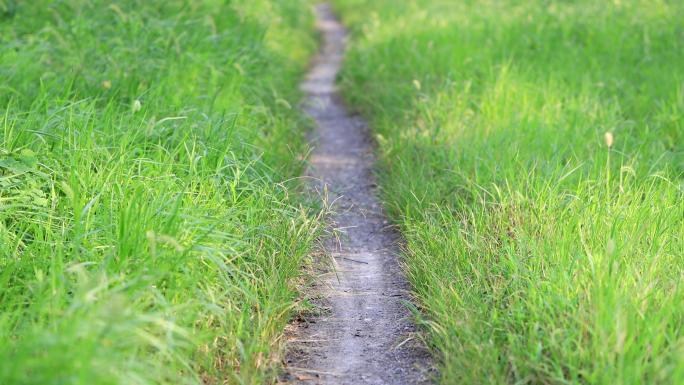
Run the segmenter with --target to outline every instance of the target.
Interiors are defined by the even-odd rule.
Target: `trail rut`
[[[341,65],[346,46],[346,31],[335,17],[329,5],[323,4],[316,7],[318,27],[323,37],[323,47],[302,87],[307,95],[305,110],[317,123],[311,139],[314,149],[307,173],[313,181],[311,187],[321,193],[326,190],[330,200],[334,202],[332,224],[341,234],[325,241],[325,253],[334,260],[334,270],[321,275],[317,287],[321,300],[320,305],[329,311],[301,322],[294,328],[286,361],[287,381],[298,384],[429,384],[430,372],[429,355],[415,336],[415,328],[404,302],[409,299],[408,286],[398,262],[398,236],[389,224],[376,195],[376,185],[372,173],[374,161],[372,144],[369,138],[367,126],[361,118],[350,115],[337,93],[335,79]]]

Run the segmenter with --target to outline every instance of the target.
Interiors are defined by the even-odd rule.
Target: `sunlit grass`
[[[562,2],[528,1],[384,1],[338,0],[338,8],[355,33],[341,83],[350,102],[370,118],[381,151],[381,186],[388,209],[405,234],[407,270],[423,309],[431,343],[440,354],[442,383],[541,384],[673,384],[684,378],[684,292],[680,284],[684,270],[684,197],[682,192],[684,113],[684,6],[675,1]]]
[[[314,47],[309,6],[303,1],[71,1],[65,2],[0,0],[0,294],[0,384],[185,384],[258,383],[273,377],[279,336],[293,306],[293,282],[315,234],[318,221],[288,191],[297,186],[289,181],[302,167],[296,159],[303,149],[303,121],[294,109],[297,82]]]

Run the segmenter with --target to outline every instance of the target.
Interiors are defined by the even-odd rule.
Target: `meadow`
[[[3,0],[0,9],[0,384],[188,384],[259,383],[272,381],[279,363],[282,329],[292,313],[303,260],[318,233],[317,209],[295,194],[306,148],[303,132],[309,125],[295,108],[300,96],[296,86],[316,46],[309,4],[305,0],[163,1],[121,0],[27,1]]]
[[[419,316],[438,359],[442,384],[678,384],[684,376],[684,194],[684,3],[669,0],[561,1],[336,0],[335,6],[353,33],[340,84],[348,103],[369,119],[378,146],[380,187],[390,215],[406,237],[404,262],[418,302]]]

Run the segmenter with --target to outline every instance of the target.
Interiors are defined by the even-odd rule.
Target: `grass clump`
[[[315,45],[312,35],[312,19],[306,1],[195,1],[173,0],[160,2],[79,0],[66,2],[9,0],[0,4],[0,197],[0,384],[182,384],[259,383],[272,377],[279,336],[294,301],[292,282],[317,230],[316,218],[287,192],[301,167],[297,157],[304,149],[301,117],[290,107],[297,97],[296,84]]]
[[[336,5],[355,33],[341,83],[348,99],[371,119],[381,154],[380,183],[388,209],[405,234],[407,272],[423,308],[432,344],[441,353],[441,383],[540,384],[673,384],[684,378],[684,322],[682,278],[684,274],[684,201],[682,174],[684,170],[684,67],[684,8],[680,2],[627,0],[610,2],[484,1],[384,1],[338,0]]]

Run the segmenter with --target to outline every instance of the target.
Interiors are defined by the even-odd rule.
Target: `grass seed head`
[[[140,100],[136,99],[135,99],[132,104],[132,110],[134,113],[140,111],[142,106]]]
[[[606,132],[604,135],[604,139],[606,144],[608,148],[611,148],[613,145],[614,141],[614,137],[612,133],[613,132]]]

